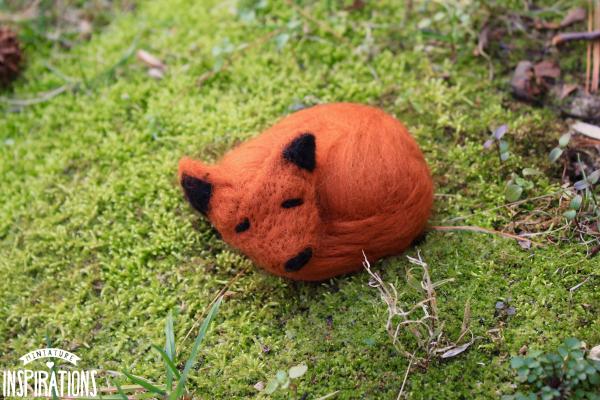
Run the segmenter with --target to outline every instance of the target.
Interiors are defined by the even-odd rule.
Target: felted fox
[[[285,117],[261,134],[226,153],[216,165],[210,165],[188,158],[180,159],[179,177],[185,196],[194,208],[208,218],[227,243],[239,249],[257,264],[271,273],[296,280],[317,281],[360,269],[364,252],[372,260],[401,252],[423,232],[430,214],[433,200],[433,184],[427,164],[416,142],[400,122],[379,109],[364,105],[348,103],[334,103],[311,107]]]

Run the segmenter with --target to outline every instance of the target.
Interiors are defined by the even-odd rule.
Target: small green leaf
[[[526,364],[523,357],[516,356],[511,358],[511,367],[514,369],[518,369]]]
[[[524,168],[522,171],[522,175],[525,176],[529,176],[540,175],[543,173],[539,170],[534,168]]]
[[[582,201],[582,197],[581,195],[577,195],[571,199],[569,206],[572,210],[579,210],[581,206]]]
[[[510,154],[510,152],[506,151],[507,152],[503,152],[500,154],[500,158],[502,162],[506,161],[509,158]]]
[[[581,342],[576,338],[567,338],[564,343],[566,347],[572,350],[577,350],[581,348]]]
[[[600,169],[598,170],[596,170],[587,176],[587,181],[591,184],[593,185],[597,183],[600,178]]]
[[[576,216],[577,212],[576,210],[572,209],[571,209],[564,212],[563,215],[567,220],[574,220]]]
[[[505,193],[505,197],[508,202],[514,202],[519,200],[522,194],[523,190],[524,189],[520,186],[512,183],[506,186]]]
[[[300,377],[304,375],[307,371],[308,368],[306,364],[300,364],[290,368],[288,372],[291,379],[295,379]]]
[[[559,139],[559,146],[562,148],[566,147],[568,144],[571,138],[571,134],[569,133],[564,133]]]
[[[277,379],[279,383],[284,383],[288,378],[287,372],[282,370],[278,370],[276,374],[276,379]]]
[[[289,41],[290,37],[290,35],[289,34],[284,32],[280,34],[275,37],[275,42],[278,50],[282,50],[285,46],[288,41]]]
[[[550,162],[556,162],[561,156],[564,150],[559,147],[556,147],[550,152],[549,157]]]
[[[279,386],[279,382],[276,378],[272,378],[267,384],[265,388],[265,393],[267,394],[271,394],[275,392]]]
[[[509,152],[508,151],[509,147],[508,142],[504,141],[505,140],[500,140],[499,143],[499,149],[501,153]]]

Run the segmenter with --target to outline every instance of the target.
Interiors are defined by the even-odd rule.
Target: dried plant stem
[[[419,252],[416,257],[407,257],[410,263],[416,266],[406,270],[406,282],[420,293],[424,298],[415,304],[403,301],[402,294],[399,295],[394,285],[388,282],[384,282],[378,273],[372,271],[370,264],[363,251],[364,260],[363,265],[370,276],[369,286],[377,288],[383,301],[387,307],[388,315],[385,327],[392,344],[401,355],[411,360],[407,373],[414,362],[421,367],[426,367],[431,359],[435,357],[449,358],[459,354],[468,348],[473,341],[473,336],[468,326],[470,318],[470,307],[466,304],[461,329],[461,333],[458,340],[452,341],[447,338],[444,332],[444,321],[440,320],[435,288],[453,280],[451,279],[433,282],[430,277],[428,265],[423,261]],[[416,348],[409,352],[402,342],[403,332],[411,335],[417,343]],[[466,333],[471,333],[471,340],[459,346],[458,343],[462,340]],[[420,273],[420,282],[416,283],[413,274],[417,269]],[[399,396],[403,393],[403,384]],[[419,352],[423,356],[416,356]]]
[[[587,44],[586,65],[586,73],[585,92],[588,93],[590,92],[591,57],[592,49],[592,45],[589,41]],[[593,5],[592,0],[588,0],[588,32],[591,32],[593,29],[593,19],[592,15],[593,11]]]
[[[516,240],[520,242],[529,242],[537,246],[541,246],[541,244],[536,242],[531,241],[529,238],[523,237],[508,233],[494,230],[486,228],[475,226],[432,226],[431,229],[438,231],[467,231],[483,233],[498,235],[508,238]]]
[[[397,398],[397,400],[400,400],[404,392],[405,385],[409,374],[411,369],[415,354],[416,353],[413,353],[409,361],[409,364],[404,375],[403,381],[399,392]]]
[[[593,44],[593,66],[592,71],[591,86],[590,91],[595,94],[598,90],[600,76],[600,43],[597,39]],[[600,7],[597,0],[594,9],[594,29],[598,29],[600,26]]]

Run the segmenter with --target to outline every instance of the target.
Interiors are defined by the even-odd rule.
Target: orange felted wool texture
[[[187,199],[196,210],[205,215],[226,242],[242,251],[258,265],[271,273],[296,280],[318,281],[361,269],[363,252],[372,260],[401,252],[423,232],[430,214],[433,200],[433,185],[428,167],[418,146],[405,127],[396,119],[379,109],[359,104],[336,103],[315,106],[287,116],[258,136],[229,151],[216,165],[210,165],[188,158],[180,159],[179,178]]]

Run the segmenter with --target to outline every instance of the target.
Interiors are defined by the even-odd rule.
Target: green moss
[[[174,177],[178,158],[185,153],[214,160],[236,143],[260,132],[300,102],[354,101],[379,105],[404,120],[422,145],[437,181],[435,222],[469,224],[500,228],[510,222],[510,214],[503,208],[487,211],[504,204],[504,185],[512,172],[531,166],[549,172],[536,180],[529,197],[556,190],[559,175],[546,162],[546,152],[562,132],[551,111],[511,105],[500,78],[489,83],[486,63],[469,55],[476,28],[472,23],[453,25],[449,40],[457,45],[427,49],[427,39],[415,26],[418,21],[440,10],[417,6],[414,17],[399,29],[403,9],[394,1],[370,3],[362,10],[348,14],[329,1],[310,6],[314,16],[345,36],[348,44],[308,22],[311,32],[302,39],[295,35],[280,52],[273,41],[240,52],[229,66],[198,88],[197,77],[213,67],[212,47],[227,37],[236,45],[251,42],[294,17],[294,11],[273,1],[255,23],[242,23],[223,3],[155,0],[141,3],[134,13],[121,13],[104,29],[69,51],[35,41],[28,48],[28,66],[13,95],[23,97],[63,85],[61,79],[44,66],[49,62],[64,74],[88,82],[76,91],[14,113],[6,107],[0,120],[0,321],[0,366],[14,366],[20,355],[43,344],[46,333],[57,346],[76,351],[85,366],[113,370],[131,369],[134,373],[159,381],[163,373],[158,355],[150,350],[150,343],[162,343],[164,320],[169,310],[175,310],[177,346],[186,355],[194,335],[182,341],[217,292],[242,269],[251,270],[233,284],[203,348],[198,369],[190,376],[190,389],[205,398],[238,398],[256,395],[255,383],[303,361],[310,367],[297,389],[311,398],[340,390],[339,398],[396,398],[408,361],[396,355],[384,331],[386,311],[364,273],[317,284],[289,282],[263,274],[213,236],[207,224],[194,215],[182,199]],[[410,375],[407,390],[412,398],[493,398],[512,390],[507,358],[525,344],[551,349],[571,335],[597,344],[600,298],[594,277],[571,295],[568,290],[594,273],[595,261],[586,259],[583,247],[569,242],[526,251],[504,238],[463,233],[431,233],[420,249],[435,279],[455,278],[438,292],[442,311],[456,322],[448,330],[458,332],[465,302],[471,300],[475,344],[466,354]],[[131,58],[107,75],[133,44],[157,54],[169,65],[165,78],[157,82],[146,76],[144,67]],[[505,164],[481,147],[492,128],[507,122],[512,156]],[[399,280],[407,264],[402,255],[376,265],[390,281]],[[366,22],[371,22],[374,45],[380,50],[369,60],[353,51],[366,37]],[[509,298],[518,313],[506,320],[494,317],[495,302]]]

